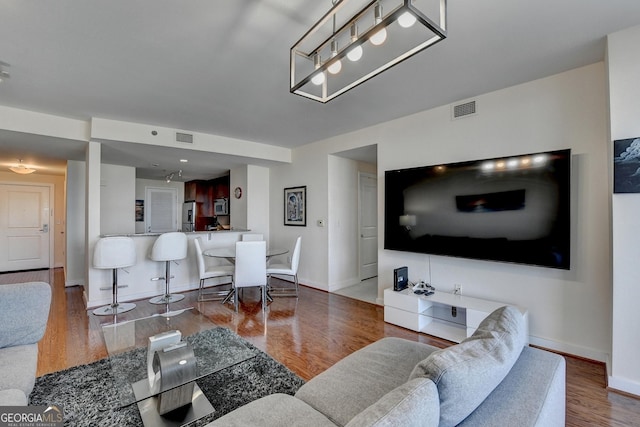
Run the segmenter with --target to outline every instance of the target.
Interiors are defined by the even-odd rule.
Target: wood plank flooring
[[[232,305],[223,305],[218,301],[197,303],[196,292],[187,292],[185,300],[171,305],[172,309],[194,306],[217,324],[231,329],[285,365],[303,379],[309,380],[355,350],[386,336],[395,336],[426,343],[442,348],[452,343],[384,323],[382,307],[302,286],[299,298],[276,297],[265,314],[261,311],[258,291],[245,288],[239,313],[234,312]],[[0,284],[30,281],[43,281],[53,284],[53,300],[47,331],[39,346],[38,376],[44,374],[87,363],[106,357],[106,352],[100,330],[102,324],[114,322],[114,316],[95,316],[85,310],[81,287],[64,288],[64,277],[62,269],[0,274]],[[605,364],[567,356],[567,426],[640,426],[640,399],[606,390]],[[145,300],[136,302],[138,306],[133,311],[117,316],[117,321],[137,318],[164,311],[165,307],[150,304]]]

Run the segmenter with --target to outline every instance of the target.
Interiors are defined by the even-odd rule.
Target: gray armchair
[[[37,343],[43,337],[47,324],[51,301],[51,288],[49,284],[42,282],[30,282],[14,284],[0,285],[0,406],[28,405],[28,397],[34,387],[37,367],[38,347]]]

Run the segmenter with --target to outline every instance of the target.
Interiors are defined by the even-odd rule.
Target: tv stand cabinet
[[[482,320],[495,310],[508,304],[494,301],[437,291],[433,294],[428,296],[414,294],[410,288],[397,292],[390,288],[384,290],[384,320],[389,323],[419,332],[435,336],[458,343],[467,337],[472,335]],[[521,311],[528,329],[528,313],[526,309],[516,307]]]

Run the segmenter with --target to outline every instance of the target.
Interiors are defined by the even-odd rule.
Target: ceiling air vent
[[[466,102],[461,104],[453,105],[452,108],[452,119],[457,119],[468,116],[476,114],[476,101]]]
[[[191,134],[189,134],[177,132],[176,135],[176,141],[178,142],[189,143],[193,143],[193,135]]]

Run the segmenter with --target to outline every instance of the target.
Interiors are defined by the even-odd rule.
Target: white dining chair
[[[204,292],[206,279],[223,278],[228,277],[228,281],[223,282],[210,286],[215,287],[227,285],[233,282],[234,267],[231,265],[220,265],[211,258],[203,255],[201,240],[199,237],[193,240],[195,249],[200,281],[198,295],[198,301],[222,300],[229,295],[230,290],[209,291]]]
[[[301,236],[298,236],[295,243],[291,258],[291,262],[286,264],[284,263],[278,263],[270,264],[267,268],[267,276],[269,280],[272,275],[289,276],[293,277],[294,283],[294,287],[269,288],[269,292],[271,296],[293,296],[298,297],[298,285],[299,285],[297,273],[299,264],[301,249]]]
[[[236,243],[236,253],[235,272],[233,281],[234,293],[234,301],[235,311],[238,312],[239,299],[239,288],[250,287],[261,287],[262,310],[266,310],[267,304],[267,288],[266,261],[266,241],[240,241]]]
[[[262,241],[265,239],[264,238],[263,234],[259,233],[244,233],[246,234],[242,234],[241,239],[243,241]]]

